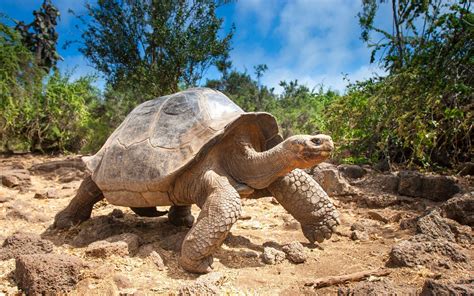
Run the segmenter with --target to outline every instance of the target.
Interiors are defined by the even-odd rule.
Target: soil
[[[426,280],[449,282],[458,282],[474,274],[471,259],[474,255],[474,246],[468,244],[460,247],[469,259],[464,265],[395,267],[389,265],[389,255],[393,246],[402,241],[412,238],[416,233],[416,218],[443,203],[419,198],[410,198],[383,191],[384,185],[379,173],[370,172],[350,184],[355,188],[354,194],[333,198],[341,214],[341,224],[332,238],[319,244],[309,244],[303,235],[298,222],[270,197],[243,200],[243,216],[233,227],[231,233],[219,251],[215,254],[213,275],[218,278],[202,291],[222,294],[241,295],[334,295],[338,293],[345,295],[357,290],[364,291],[372,290],[407,295],[418,295],[421,291]],[[138,217],[128,208],[114,206],[103,200],[96,205],[91,219],[67,231],[59,231],[51,228],[55,214],[66,206],[81,182],[82,171],[70,167],[67,172],[51,173],[31,172],[31,185],[21,185],[11,188],[0,186],[0,243],[19,231],[37,234],[54,244],[54,253],[77,256],[89,266],[82,272],[80,281],[70,293],[78,295],[173,295],[187,291],[201,291],[195,287],[205,286],[206,280],[199,281],[199,275],[188,273],[178,266],[179,245],[188,229],[175,227],[170,224],[165,216],[156,218]],[[391,273],[383,278],[370,277],[362,282],[347,283],[316,289],[307,284],[321,277],[340,275],[388,267]],[[261,257],[264,248],[273,248],[282,252],[283,246],[300,241],[304,250],[306,261],[296,264],[286,258],[281,263],[265,264]],[[13,169],[28,169],[36,164],[67,159],[62,156],[50,157],[44,156],[22,155],[0,158],[0,172]],[[15,279],[15,258],[0,261],[0,294],[21,294]],[[472,192],[474,187],[470,176],[462,177],[457,176],[464,192]],[[91,256],[91,242],[96,246],[104,245],[111,251],[102,256]],[[132,238],[122,240],[128,244],[128,250],[124,250],[113,238],[119,236]],[[372,205],[374,200],[390,200],[382,206]],[[193,206],[193,213],[196,218],[200,210]],[[469,226],[470,235],[474,234]],[[64,178],[65,173],[71,177]],[[162,211],[168,208],[160,207]]]

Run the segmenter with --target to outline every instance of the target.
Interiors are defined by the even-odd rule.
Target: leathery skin
[[[304,235],[311,243],[317,242],[321,242],[325,239],[329,239],[339,223],[339,214],[327,194],[321,187],[312,177],[302,170],[295,169],[285,176],[274,182],[268,188],[269,190],[281,205],[301,224]]]

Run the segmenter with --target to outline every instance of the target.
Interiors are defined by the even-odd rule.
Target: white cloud
[[[266,46],[260,45],[256,39],[251,40],[253,44],[234,43],[234,50],[231,54],[235,66],[240,69],[245,67],[250,68],[257,64],[267,63],[269,69],[263,78],[263,82],[279,91],[278,83],[282,80],[297,80],[312,87],[323,83],[326,87],[341,91],[345,89],[347,82],[343,80],[343,73],[347,73],[351,81],[369,78],[372,71],[382,73],[377,67],[369,65],[370,50],[359,40],[360,30],[356,16],[362,7],[359,1],[347,0],[295,0],[269,4],[269,2],[261,0],[237,1],[237,20],[244,18],[249,14],[256,14],[256,19],[261,20],[255,25],[247,24],[247,26],[265,26],[271,18],[270,24],[275,26],[268,29],[267,35],[276,40],[275,50],[270,56]],[[237,26],[237,35],[241,33]],[[271,8],[274,7],[279,6],[278,10]],[[276,11],[275,15],[269,16]]]

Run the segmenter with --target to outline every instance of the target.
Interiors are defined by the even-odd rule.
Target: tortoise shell
[[[95,155],[82,158],[92,174],[92,179],[103,192],[105,197],[113,204],[134,207],[142,207],[172,204],[167,192],[175,177],[198,157],[205,153],[223,137],[232,135],[232,131],[237,125],[250,122],[260,126],[267,150],[281,140],[275,118],[270,114],[261,112],[249,113],[245,112],[221,92],[205,88],[194,88],[171,95],[160,97],[140,104],[129,114],[118,128],[113,132],[104,145]]]

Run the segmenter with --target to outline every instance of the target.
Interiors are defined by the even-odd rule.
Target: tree
[[[192,86],[196,84],[210,66],[223,60],[227,57],[233,32],[233,28],[221,38],[220,33],[223,21],[216,16],[215,9],[227,2],[212,0],[99,0],[96,5],[86,4],[89,19],[82,18],[85,24],[85,30],[82,35],[84,42],[81,51],[97,69],[103,73],[109,82],[115,89],[136,89],[137,96],[142,95],[137,101],[142,101],[148,96],[156,96],[171,93],[178,90],[179,85]]]
[[[337,141],[359,156],[363,156],[376,161],[382,158],[390,161],[412,165],[421,165],[427,168],[449,167],[472,159],[473,112],[472,107],[474,87],[474,15],[471,8],[472,2],[468,0],[452,1],[430,0],[419,1],[397,0],[364,0],[359,18],[362,31],[361,37],[373,49],[371,61],[377,56],[389,72],[389,76],[358,83],[350,86],[346,95],[332,104],[328,111],[328,126],[332,129]],[[392,31],[374,26],[377,13],[381,5],[387,2],[391,6],[393,27]]]
[[[35,17],[33,22],[29,24],[26,24],[22,21],[17,22],[15,29],[21,33],[23,45],[33,53],[36,64],[48,73],[50,69],[55,67],[58,60],[62,59],[56,49],[58,35],[55,29],[57,25],[57,19],[60,14],[57,8],[51,4],[50,0],[44,0],[44,1],[40,9],[33,12]]]

